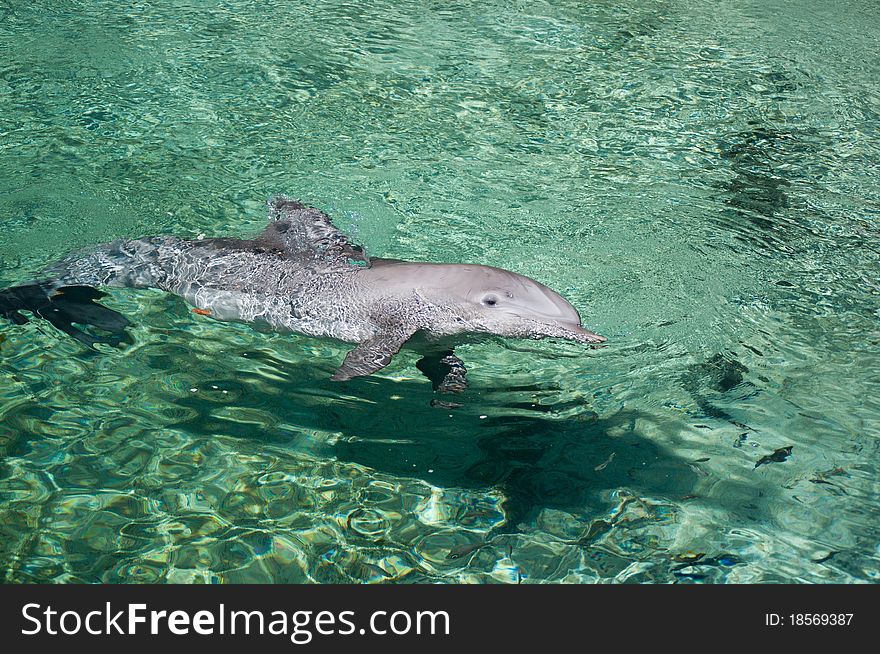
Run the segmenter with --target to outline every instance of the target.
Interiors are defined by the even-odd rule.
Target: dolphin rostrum
[[[435,390],[457,392],[467,387],[464,366],[450,347],[467,334],[490,334],[519,338],[554,337],[591,345],[607,339],[582,327],[579,314],[571,304],[548,287],[517,273],[484,265],[422,263],[372,258],[340,232],[325,213],[281,195],[269,200],[269,225],[253,240],[219,238],[184,240],[173,235],[114,241],[82,254],[69,256],[45,271],[45,280],[0,291],[0,315],[22,325],[28,319],[18,311],[28,310],[89,346],[99,342],[116,345],[128,338],[125,317],[93,301],[103,296],[98,287],[156,288],[181,296],[199,313],[216,319],[263,323],[272,329],[357,343],[331,379],[340,381],[370,374],[386,366],[407,341],[427,355],[416,364],[433,382]]]

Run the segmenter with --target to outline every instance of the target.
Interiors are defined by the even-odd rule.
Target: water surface
[[[341,386],[328,379],[348,348],[336,342],[263,332],[195,317],[181,300],[153,291],[113,290],[105,303],[134,319],[134,345],[91,353],[46,324],[0,325],[0,572],[5,582],[873,582],[878,580],[878,441],[880,418],[880,234],[877,229],[880,149],[880,13],[871,2],[461,2],[143,2],[124,10],[114,1],[0,3],[0,283],[19,283],[72,249],[117,238],[167,233],[189,236],[252,235],[265,223],[265,198],[281,191],[324,209],[372,254],[416,260],[477,262],[521,271],[564,293],[609,344],[595,351],[560,343],[497,341],[461,348],[472,385],[455,411],[430,407],[431,388],[405,352],[379,374]]]

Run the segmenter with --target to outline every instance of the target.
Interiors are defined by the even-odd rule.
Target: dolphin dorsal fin
[[[328,264],[341,264],[363,266],[370,266],[370,260],[362,247],[351,242],[347,236],[336,228],[328,216],[316,208],[308,207],[297,201],[282,195],[271,197],[268,203],[268,211],[269,223],[258,239],[280,248],[289,257],[306,256],[314,257]]]

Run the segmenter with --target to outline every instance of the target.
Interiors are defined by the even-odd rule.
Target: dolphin
[[[269,199],[269,224],[252,241],[233,238],[201,238],[188,240],[168,235],[112,242],[69,256],[44,271],[42,280],[0,291],[0,315],[20,325],[28,320],[20,311],[29,311],[89,346],[127,342],[127,318],[95,302],[103,296],[100,287],[156,288],[181,296],[198,313],[219,320],[262,324],[274,330],[335,339],[355,344],[331,379],[341,382],[380,371],[406,343],[425,355],[416,365],[440,392],[460,392],[467,387],[465,364],[454,355],[454,346],[471,335],[490,334],[516,338],[558,338],[585,344],[599,344],[607,339],[583,327],[577,310],[555,291],[530,278],[501,268],[472,264],[424,263],[370,257],[335,226],[325,213],[282,195]]]

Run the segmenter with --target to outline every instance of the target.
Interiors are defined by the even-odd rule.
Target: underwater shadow
[[[548,507],[578,513],[608,510],[610,491],[623,488],[643,496],[679,499],[693,494],[700,475],[692,464],[640,434],[648,423],[657,421],[646,413],[622,409],[609,417],[600,417],[581,399],[569,399],[562,388],[545,385],[472,389],[460,395],[441,397],[461,403],[459,408],[431,406],[431,398],[440,399],[427,380],[416,378],[393,379],[376,375],[341,384],[329,381],[327,371],[305,366],[291,367],[268,353],[248,352],[249,361],[271,366],[274,381],[244,370],[234,380],[212,379],[209,384],[230,392],[216,397],[218,404],[231,397],[263,402],[261,408],[277,421],[256,431],[253,426],[228,420],[201,398],[183,397],[178,400],[189,417],[176,425],[190,431],[228,435],[364,466],[394,476],[421,479],[440,488],[499,490],[505,499],[506,530],[513,530]],[[315,438],[312,433],[333,434],[331,438]]]
[[[531,521],[544,509],[551,508],[580,514],[601,512],[607,509],[610,491],[624,487],[637,495],[680,499],[693,494],[698,476],[691,464],[640,435],[636,423],[650,419],[644,413],[622,410],[607,419],[588,413],[572,418],[552,418],[538,410],[529,413],[515,408],[507,415],[504,406],[481,404],[482,409],[496,414],[469,422],[468,428],[451,429],[443,425],[446,414],[401,429],[398,423],[397,439],[407,441],[394,453],[381,433],[362,428],[359,438],[339,440],[333,449],[335,457],[399,476],[417,476],[437,486],[501,491],[507,522],[502,531],[515,531],[520,523]]]

